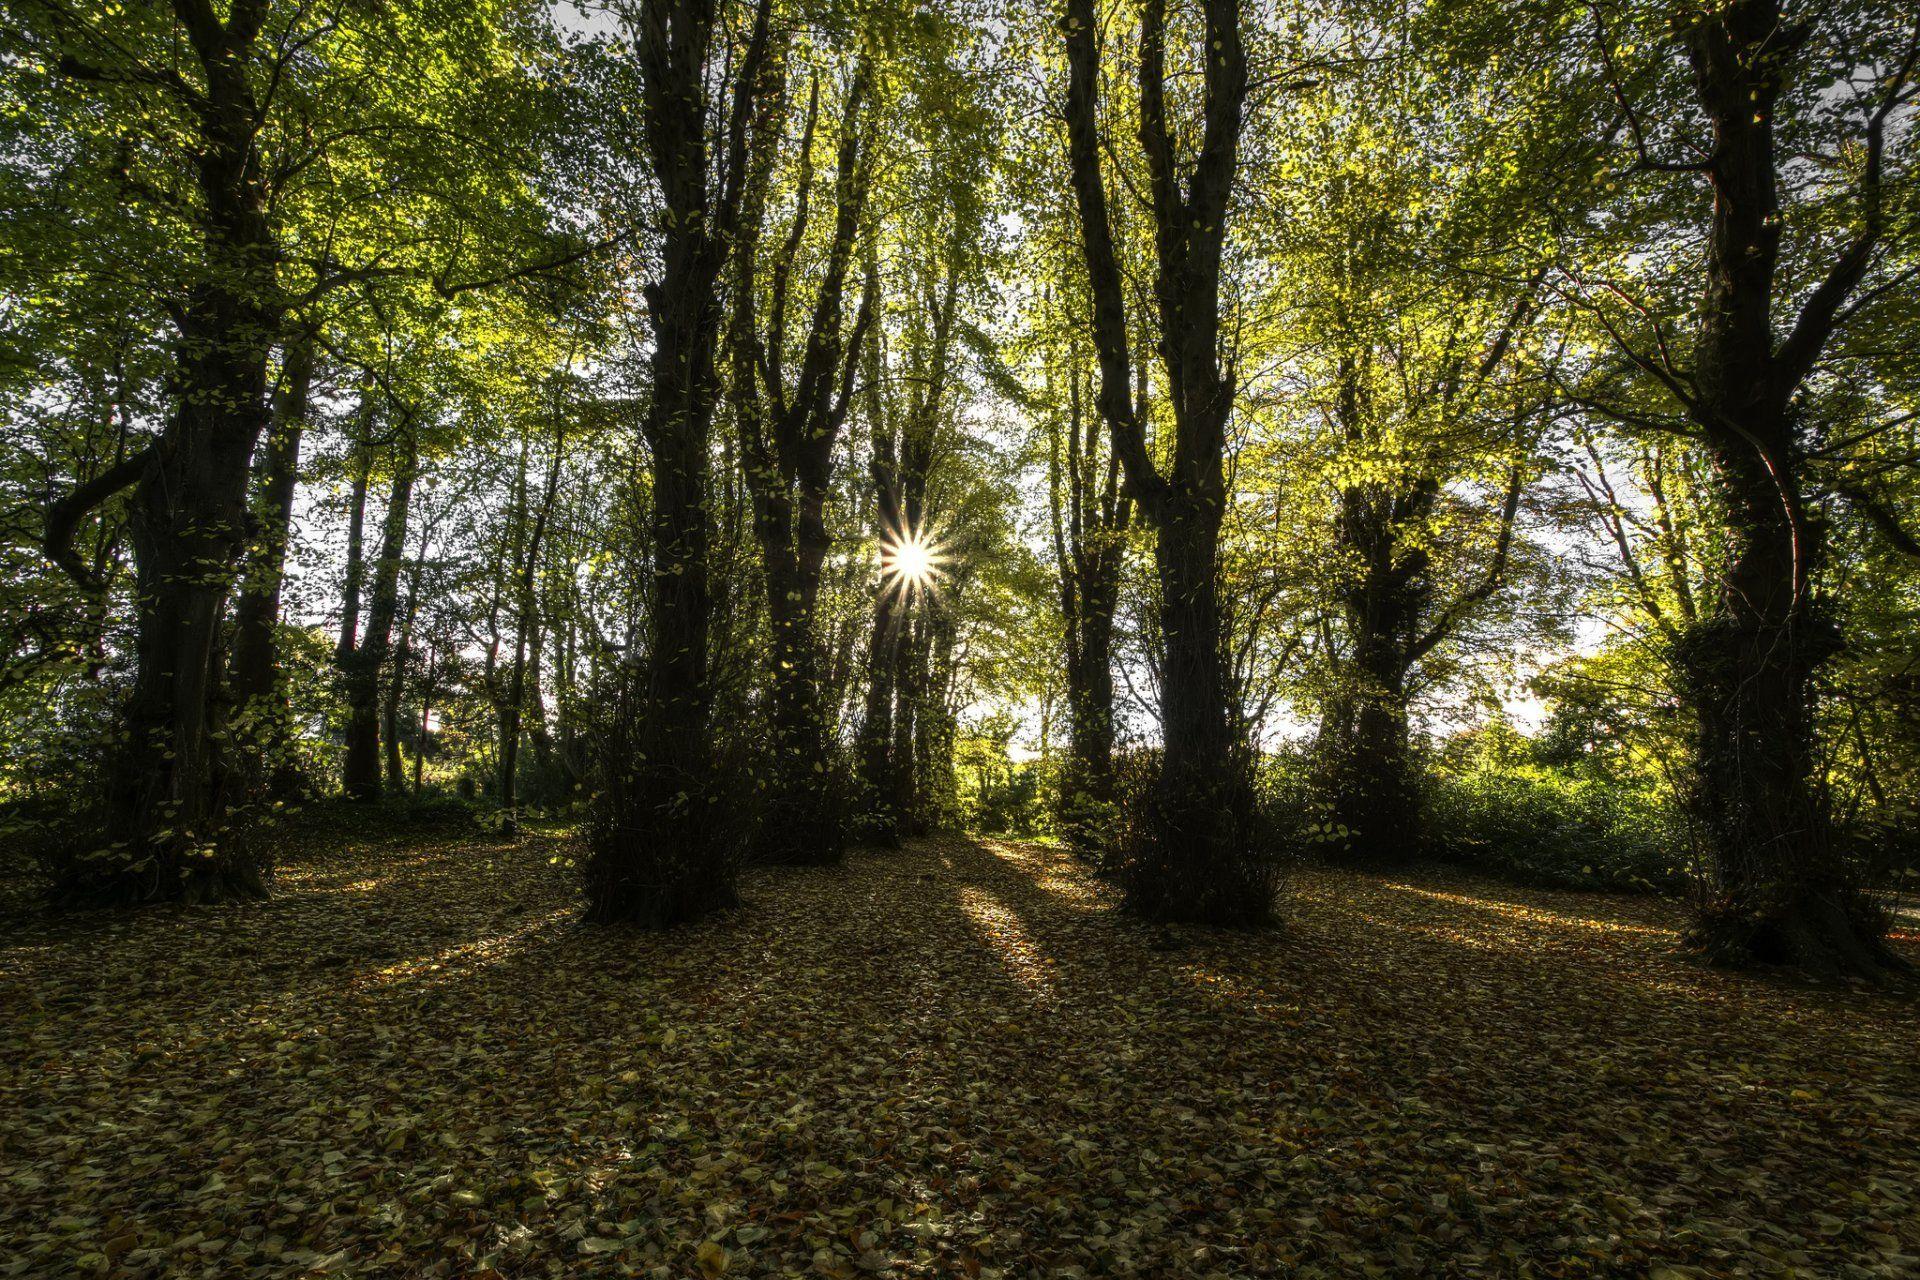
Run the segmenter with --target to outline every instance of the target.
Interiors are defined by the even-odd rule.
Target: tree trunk
[[[632,756],[612,763],[587,869],[588,920],[665,927],[734,904],[737,852],[724,832],[709,719],[710,517],[707,502],[709,437],[716,396],[715,355],[721,320],[717,285],[736,229],[746,168],[747,126],[767,79],[771,0],[758,4],[749,43],[734,76],[731,109],[720,113],[727,151],[718,201],[712,195],[708,82],[716,15],[711,3],[669,15],[665,0],[645,0],[636,25],[646,135],[667,215],[660,239],[661,275],[645,289],[653,329],[652,392],[642,427],[651,453],[653,570],[647,652],[636,724],[615,732],[615,748]]]
[[[285,347],[280,387],[264,455],[258,468],[257,535],[243,578],[234,613],[234,640],[229,676],[234,715],[232,725],[233,739],[246,750],[258,781],[273,796],[285,798],[299,789],[297,765],[291,756],[291,729],[277,642],[282,590],[303,430],[308,412],[314,352],[310,338],[299,334]]]
[[[1235,387],[1219,356],[1221,263],[1249,79],[1238,0],[1203,0],[1205,64],[1198,151],[1189,173],[1178,164],[1166,99],[1165,0],[1145,0],[1138,54],[1139,137],[1149,183],[1154,224],[1156,337],[1175,427],[1169,471],[1162,475],[1150,451],[1143,418],[1131,401],[1132,376],[1124,285],[1107,204],[1098,119],[1099,25],[1094,0],[1069,0],[1067,18],[1069,159],[1093,304],[1093,329],[1101,375],[1098,403],[1134,499],[1155,529],[1162,640],[1160,777],[1126,861],[1128,907],[1152,919],[1254,924],[1270,917],[1273,887],[1271,868],[1255,842],[1248,754],[1240,750],[1218,593],[1218,545],[1226,507],[1225,444]]]
[[[1103,862],[1114,854],[1115,804],[1112,637],[1131,504],[1119,486],[1118,456],[1107,450],[1104,485],[1098,483],[1100,423],[1097,415],[1084,413],[1078,362],[1069,371],[1069,410],[1063,455],[1057,430],[1050,441],[1050,509],[1065,646],[1069,748],[1067,766],[1060,785],[1059,819],[1075,846]]]
[[[362,387],[360,407],[355,417],[351,447],[352,474],[345,556],[340,631],[335,650],[335,665],[344,671],[357,646],[365,572],[364,548],[366,507],[369,494],[373,451],[371,443],[376,403],[372,387]]]
[[[246,771],[234,769],[227,741],[223,615],[245,544],[250,460],[266,422],[269,351],[281,319],[275,284],[277,253],[255,140],[258,113],[248,77],[256,29],[239,21],[223,25],[209,13],[182,16],[205,75],[194,152],[208,269],[178,307],[172,410],[130,501],[129,532],[136,562],[134,682],[126,713],[127,732],[109,781],[106,825],[112,856],[76,862],[57,888],[57,897],[74,904],[263,897],[268,857],[242,838]]]
[[[380,748],[380,679],[389,655],[392,627],[398,607],[399,583],[404,561],[412,492],[418,464],[417,451],[409,424],[395,465],[384,522],[379,557],[373,569],[365,632],[347,663],[344,682],[348,711],[342,781],[346,795],[356,801],[378,800],[382,792]]]
[[[789,864],[832,864],[842,857],[847,831],[832,724],[821,695],[822,647],[816,617],[822,570],[831,542],[823,516],[833,477],[833,453],[848,412],[862,342],[875,302],[871,280],[849,334],[843,333],[844,293],[868,186],[861,140],[861,113],[872,75],[864,58],[854,73],[844,106],[837,156],[834,227],[802,347],[804,361],[789,387],[782,360],[793,249],[805,233],[813,179],[812,148],[818,112],[819,80],[815,78],[800,149],[799,200],[785,255],[774,267],[769,339],[760,338],[755,268],[760,217],[774,128],[756,128],[756,168],[739,245],[732,347],[743,473],[753,497],[755,537],[760,549],[771,637],[768,673],[770,715],[765,801],[754,849],[760,860]]]
[[[896,847],[900,838],[900,816],[893,805],[893,776],[892,755],[896,673],[900,656],[900,627],[892,585],[882,582],[877,589],[866,669],[867,684],[859,745],[859,775],[865,806],[861,829],[863,836],[877,844]]]
[[[387,790],[403,796],[408,789],[400,739],[401,712],[412,655],[413,632],[416,619],[420,556],[407,569],[408,584],[399,633],[386,683],[381,720],[381,732]],[[422,536],[421,557],[426,553]]]
[[[1885,110],[1873,118],[1861,194],[1866,221],[1806,299],[1785,342],[1776,346],[1773,313],[1781,231],[1774,131],[1778,103],[1811,28],[1784,21],[1778,0],[1737,0],[1684,29],[1698,98],[1714,129],[1710,174],[1714,201],[1692,390],[1671,383],[1697,424],[1715,473],[1728,546],[1715,607],[1681,636],[1675,652],[1682,688],[1698,719],[1696,806],[1711,857],[1715,881],[1691,937],[1709,957],[1727,962],[1787,962],[1812,973],[1876,976],[1897,965],[1876,918],[1835,852],[1825,798],[1815,780],[1815,673],[1839,646],[1838,632],[1816,607],[1811,589],[1824,555],[1819,523],[1806,509],[1796,398],[1869,260],[1881,229],[1879,153]]]

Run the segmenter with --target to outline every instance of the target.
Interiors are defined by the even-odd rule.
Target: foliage
[[[1542,764],[1517,763],[1502,767],[1438,773],[1427,802],[1433,852],[1442,859],[1481,869],[1530,885],[1640,891],[1681,889],[1689,880],[1685,821],[1659,795],[1601,778],[1578,777]]]

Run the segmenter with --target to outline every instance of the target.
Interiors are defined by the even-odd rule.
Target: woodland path
[[[580,927],[565,839],[531,836],[513,845],[419,830],[313,839],[293,855],[268,906],[48,920],[12,912],[0,928],[0,1275],[259,1276],[1185,1276],[1579,1274],[1910,1276],[1920,1269],[1920,1015],[1906,997],[1813,991],[1693,967],[1670,954],[1677,913],[1655,900],[1516,890],[1437,871],[1384,879],[1317,870],[1299,875],[1286,928],[1261,935],[1182,931],[1175,945],[1112,914],[1107,891],[1061,853],[953,838],[853,856],[843,869],[753,871],[739,913],[666,938]]]

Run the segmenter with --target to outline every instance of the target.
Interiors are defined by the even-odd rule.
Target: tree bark
[[[361,401],[352,427],[351,460],[352,474],[345,556],[340,631],[335,650],[335,665],[344,670],[357,645],[365,574],[365,518],[371,478],[372,440],[376,403],[371,385],[361,390]]]
[[[385,767],[385,783],[387,790],[400,796],[408,792],[405,766],[400,739],[401,713],[411,663],[421,558],[425,552],[425,538],[423,534],[420,554],[406,567],[407,586],[404,606],[400,609],[400,628],[385,686],[380,730]]]
[[[378,800],[382,793],[380,746],[380,678],[389,658],[393,623],[398,609],[400,577],[404,562],[411,502],[419,458],[410,422],[403,425],[383,525],[381,547],[373,569],[365,632],[344,668],[344,690],[348,707],[342,787],[349,798],[360,801]]]
[[[267,419],[268,355],[282,316],[275,286],[278,254],[256,140],[257,107],[249,74],[263,13],[247,4],[222,23],[208,7],[175,7],[204,79],[192,148],[208,270],[178,307],[171,410],[157,446],[148,454],[130,505],[129,532],[136,565],[134,686],[126,710],[127,734],[108,783],[107,830],[112,856],[76,862],[57,888],[59,898],[74,904],[260,897],[270,862],[265,850],[242,839],[246,772],[236,769],[226,738],[224,612],[246,542],[248,465]]]
[[[838,780],[833,774],[834,734],[819,682],[824,659],[816,618],[822,568],[832,543],[823,517],[832,482],[833,454],[850,406],[855,371],[875,300],[871,280],[849,333],[843,333],[844,291],[869,184],[861,143],[863,105],[870,91],[872,70],[864,58],[857,67],[843,108],[835,179],[835,221],[803,345],[803,362],[791,387],[782,372],[790,268],[806,227],[813,177],[811,158],[818,108],[819,81],[815,79],[801,145],[798,206],[783,258],[774,265],[769,338],[759,332],[755,261],[770,145],[763,147],[740,240],[732,345],[743,472],[753,501],[755,538],[760,550],[771,634],[768,670],[771,738],[765,804],[754,848],[760,860],[791,864],[830,864],[841,858],[848,828]]]
[[[1099,404],[1134,500],[1155,530],[1163,657],[1160,675],[1163,749],[1156,791],[1127,862],[1128,907],[1153,919],[1255,924],[1270,917],[1272,872],[1252,844],[1253,800],[1249,767],[1236,722],[1218,590],[1218,550],[1226,505],[1225,444],[1235,387],[1221,366],[1219,309],[1222,253],[1248,89],[1238,0],[1204,0],[1201,47],[1206,53],[1198,150],[1187,178],[1180,177],[1165,96],[1165,0],[1145,0],[1139,50],[1140,140],[1149,179],[1154,226],[1156,334],[1176,430],[1169,470],[1164,476],[1154,465],[1142,420],[1131,402],[1125,292],[1107,206],[1098,123],[1098,17],[1093,0],[1069,0],[1067,18],[1069,158],[1093,303],[1093,329],[1101,373]]]
[[[766,82],[772,0],[758,3],[747,47],[735,72],[731,109],[720,113],[727,143],[716,202],[709,153],[709,72],[717,16],[714,0],[644,0],[637,19],[636,48],[648,150],[666,214],[660,235],[661,273],[644,291],[653,329],[652,391],[642,428],[651,454],[653,561],[646,659],[637,722],[615,738],[631,758],[614,762],[587,867],[588,920],[664,927],[733,904],[736,854],[721,830],[710,725],[708,444],[716,396],[715,353],[720,326],[718,283],[737,225],[746,166],[748,124]]]
[[[564,420],[556,411],[554,439],[539,508],[535,513],[516,568],[516,615],[514,644],[506,693],[499,703],[499,775],[503,833],[509,836],[518,834],[518,777],[519,743],[528,695],[529,650],[536,645],[540,624],[537,578],[546,532],[559,489],[564,447]]]
[[[1113,757],[1115,736],[1112,637],[1132,505],[1120,484],[1119,459],[1110,448],[1102,465],[1098,444],[1102,428],[1098,415],[1084,412],[1081,372],[1077,362],[1070,367],[1064,457],[1058,431],[1050,441],[1049,491],[1058,589],[1064,628],[1069,750],[1068,765],[1060,786],[1059,819],[1080,851],[1104,861],[1114,852],[1116,787]]]
[[[1776,342],[1774,313],[1781,237],[1775,123],[1782,95],[1804,54],[1812,26],[1789,20],[1777,0],[1735,0],[1682,28],[1700,107],[1711,122],[1713,138],[1705,168],[1713,193],[1704,294],[1690,386],[1652,357],[1636,361],[1689,410],[1713,468],[1725,527],[1725,556],[1718,595],[1675,646],[1682,687],[1697,716],[1697,807],[1711,857],[1715,883],[1691,937],[1714,960],[1789,963],[1810,972],[1878,976],[1898,963],[1881,940],[1884,924],[1871,912],[1834,849],[1825,799],[1815,781],[1815,676],[1839,645],[1837,629],[1817,609],[1812,588],[1825,554],[1820,522],[1807,508],[1797,397],[1863,274],[1882,233],[1881,134],[1920,49],[1910,51],[1869,125],[1859,192],[1861,223],[1803,302],[1784,341]]]
[[[249,754],[249,764],[269,794],[285,799],[299,786],[297,765],[291,756],[291,729],[277,642],[283,584],[303,431],[308,412],[313,365],[312,340],[303,334],[292,337],[284,350],[280,386],[265,451],[258,468],[257,535],[244,572],[234,612],[233,651],[229,668],[234,740]]]

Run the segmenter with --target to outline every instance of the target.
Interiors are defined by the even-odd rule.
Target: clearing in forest
[[[710,926],[660,936],[581,928],[567,840],[532,836],[512,844],[417,833],[318,844],[292,858],[267,906],[13,921],[0,946],[0,1274],[160,1276],[1209,1276],[1506,1274],[1913,1275],[1920,1266],[1920,1083],[1914,1006],[1890,995],[1815,993],[1688,965],[1671,954],[1678,912],[1652,900],[1517,890],[1436,871],[1393,877],[1303,872],[1282,931],[1164,935],[1112,913],[1107,889],[1058,851],[950,838],[853,856],[843,869],[749,872],[746,907]]]

